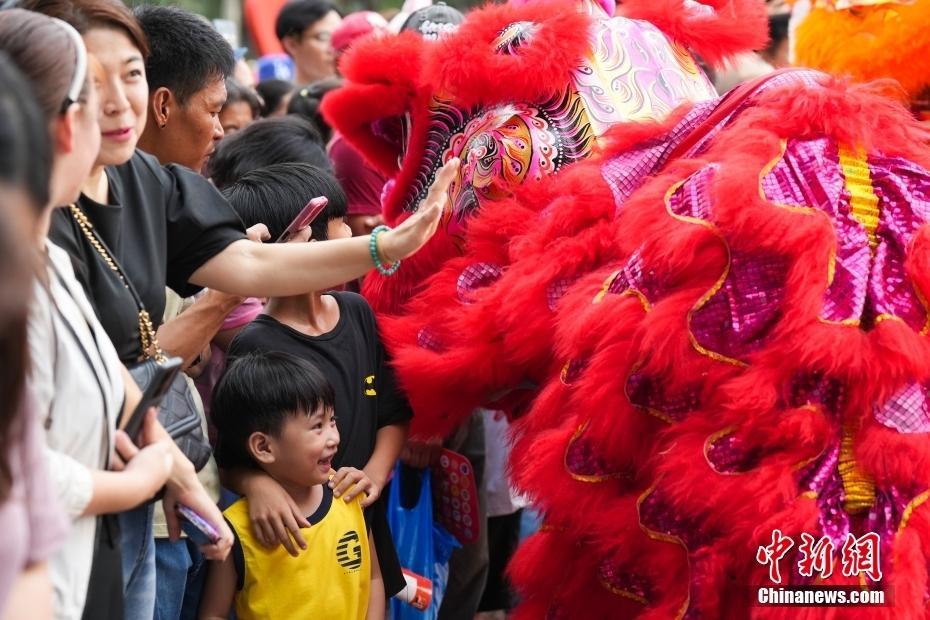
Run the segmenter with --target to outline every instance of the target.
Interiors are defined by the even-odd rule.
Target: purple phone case
[[[191,508],[181,505],[177,505],[177,511],[182,518],[181,523],[182,530],[198,545],[207,545],[216,543],[221,537],[213,525],[207,521]]]

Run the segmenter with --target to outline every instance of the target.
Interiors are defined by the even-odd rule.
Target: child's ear
[[[259,432],[254,432],[249,437],[247,443],[248,450],[252,456],[258,463],[265,464],[271,464],[276,460],[274,452],[272,448],[271,440],[266,434]]]

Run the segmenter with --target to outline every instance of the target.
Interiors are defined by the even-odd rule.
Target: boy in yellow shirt
[[[317,368],[305,360],[283,353],[250,354],[233,362],[219,382],[214,393],[212,415],[218,431],[216,458],[221,467],[257,467],[276,480],[288,493],[312,526],[302,531],[308,548],[293,558],[281,545],[271,550],[258,542],[252,533],[248,515],[248,500],[243,497],[223,512],[236,537],[232,552],[223,562],[211,562],[200,612],[200,619],[227,619],[234,602],[238,620],[334,619],[345,620],[384,619],[384,605],[368,605],[373,581],[381,581],[380,571],[369,545],[367,527],[358,496],[352,502],[333,501],[333,491],[325,484],[333,472],[330,464],[340,442],[333,409],[334,396],[331,385]]]

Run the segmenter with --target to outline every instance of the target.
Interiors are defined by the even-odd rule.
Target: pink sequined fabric
[[[930,432],[930,402],[928,402],[928,387],[915,382],[911,382],[903,387],[881,406],[876,406],[874,416],[877,421],[887,427],[906,434]]]
[[[697,388],[689,388],[670,390],[664,385],[661,378],[652,377],[642,372],[637,371],[630,374],[626,384],[626,394],[630,403],[661,419],[670,422],[677,422],[682,420],[690,413],[697,410],[701,405],[700,394]]]
[[[653,269],[647,269],[641,253],[638,249],[632,254],[623,267],[608,285],[606,294],[624,294],[632,291],[642,296],[649,305],[656,303],[662,294],[663,288],[658,275]]]
[[[572,285],[579,279],[579,276],[569,276],[558,278],[549,283],[546,292],[547,306],[550,311],[554,312],[559,301],[567,292]]]
[[[780,306],[783,299],[787,264],[781,257],[765,253],[731,250],[728,269],[724,280],[711,290],[708,298],[701,300],[691,313],[690,328],[698,345],[704,350],[716,356],[722,356],[730,360],[744,361],[747,355],[763,346],[772,335],[774,326],[780,318]],[[668,209],[678,217],[705,222],[709,229],[714,230],[710,187],[715,168],[709,166],[693,174],[669,199]]]
[[[501,266],[490,263],[473,263],[464,268],[457,281],[457,295],[460,302],[464,304],[469,304],[474,303],[477,299],[476,295],[479,290],[492,284],[500,278],[503,272]]]
[[[853,218],[849,204],[849,193],[844,187],[844,178],[840,168],[838,151],[835,143],[826,139],[790,141],[783,156],[769,173],[761,181],[764,194],[771,201],[781,207],[805,210],[811,217],[821,210],[831,221],[836,231],[837,242],[834,279],[826,291],[821,319],[832,322],[856,321],[864,311],[870,259],[868,235],[861,224]]]
[[[735,474],[749,471],[758,464],[758,452],[748,449],[743,440],[732,434],[725,434],[707,443],[706,456],[708,462],[716,472],[724,474]]]
[[[879,200],[880,218],[877,232],[878,241],[868,286],[868,294],[877,317],[889,316],[899,318],[917,332],[926,332],[928,320],[927,309],[906,273],[905,266],[907,253],[918,229],[930,221],[930,173],[916,164],[903,159],[877,156],[869,159],[870,169],[874,191]]]
[[[650,597],[651,585],[648,580],[643,577],[622,570],[617,567],[610,561],[605,559],[598,566],[598,575],[603,584],[607,586],[611,591],[618,593],[644,601],[648,601]]]
[[[627,151],[605,162],[601,169],[602,176],[612,191],[618,210],[635,190],[639,188],[648,177],[655,173],[665,165],[668,156],[680,142],[705,120],[716,107],[719,100],[697,103],[686,116],[662,138],[646,144],[639,148]]]
[[[417,345],[424,349],[439,353],[443,352],[446,348],[442,341],[432,328],[428,327],[423,327],[418,331],[417,338]]]
[[[567,471],[574,476],[582,478],[601,478],[614,476],[615,472],[610,466],[607,461],[595,448],[594,444],[587,438],[583,427],[569,443],[565,455],[565,466]]]

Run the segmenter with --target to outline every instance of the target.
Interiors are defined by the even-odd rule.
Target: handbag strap
[[[156,333],[150,316],[140,296],[120,265],[83,211],[73,202],[69,207],[69,211],[84,235],[100,257],[112,272],[116,274],[122,283],[132,296],[136,304],[138,312],[140,341],[143,354],[146,358],[150,358],[162,363],[166,361],[166,357],[157,340]]]

